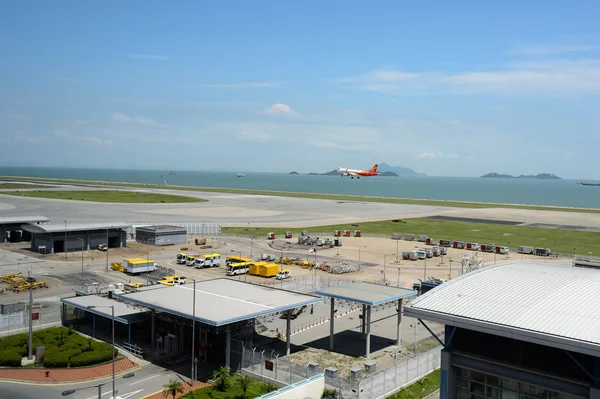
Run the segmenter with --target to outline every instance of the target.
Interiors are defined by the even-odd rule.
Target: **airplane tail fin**
[[[370,172],[376,173],[377,172],[378,164],[375,164],[370,170]]]

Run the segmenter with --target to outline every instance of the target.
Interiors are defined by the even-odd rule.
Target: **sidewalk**
[[[112,375],[112,363],[102,365],[82,368],[68,369],[22,369],[18,368],[0,369],[0,380],[9,380],[24,381],[40,383],[54,383],[90,380]],[[121,373],[139,367],[139,365],[128,359],[122,359],[115,362],[115,373]],[[48,377],[46,377],[46,371],[50,371]]]
[[[177,395],[176,398],[179,398],[191,391],[203,388],[211,385],[212,384],[205,383],[198,381],[196,381],[193,387],[191,387],[187,384],[183,384],[184,392],[180,394]],[[154,393],[144,397],[141,399],[165,399],[165,397],[162,390]]]

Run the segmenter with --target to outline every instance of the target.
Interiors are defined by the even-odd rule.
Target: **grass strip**
[[[0,189],[29,189],[48,188],[52,188],[51,186],[43,185],[32,184],[14,183],[0,183]]]
[[[394,395],[388,397],[388,399],[421,399],[426,397],[436,391],[440,389],[440,382],[441,374],[440,370],[436,370],[409,386],[402,389]]]
[[[277,238],[282,238],[285,231],[291,231],[295,237],[305,230],[309,233],[327,233],[332,237],[334,230],[351,230],[353,235],[355,230],[360,230],[362,234],[386,235],[390,237],[392,233],[405,233],[419,235],[425,235],[437,239],[443,239],[510,246],[514,252],[517,246],[549,247],[555,253],[573,254],[575,247],[578,254],[586,254],[590,251],[594,254],[600,254],[600,233],[593,232],[522,226],[503,225],[486,223],[428,219],[429,218],[404,219],[399,224],[392,221],[383,221],[359,223],[356,227],[349,224],[321,226],[305,228],[267,228],[222,227],[223,234],[258,236],[266,237],[268,232],[274,232]],[[416,246],[422,244],[415,241]]]
[[[585,208],[531,205],[507,204],[459,201],[405,198],[346,195],[294,192],[267,190],[255,190],[228,188],[183,186],[170,184],[167,188],[185,191],[225,193],[233,194],[277,196],[282,197],[305,198],[324,199],[340,201],[354,201],[419,205],[464,208],[502,208],[568,212],[591,213],[600,213],[600,209],[594,208]],[[165,185],[119,182],[110,182],[82,180],[5,176],[0,176],[1,180],[26,181],[52,183],[122,187],[164,189]]]
[[[127,191],[109,190],[93,190],[85,191],[31,191],[9,192],[3,192],[2,194],[8,195],[41,198],[45,198],[65,200],[70,200],[112,203],[179,203],[206,202],[206,200],[192,197],[154,193],[144,193]]]

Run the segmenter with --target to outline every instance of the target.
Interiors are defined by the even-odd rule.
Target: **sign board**
[[[32,319],[33,321],[38,320],[39,320],[39,312],[35,312],[33,313],[32,314]]]
[[[9,315],[0,315],[0,329],[12,327],[20,327],[24,326],[25,322],[24,316],[24,312],[18,312],[14,313],[10,313]]]
[[[265,368],[270,371],[274,370],[273,369],[273,362],[269,360],[266,360],[265,363]]]

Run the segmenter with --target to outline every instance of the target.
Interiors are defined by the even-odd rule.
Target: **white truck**
[[[133,258],[124,260],[123,265],[126,273],[135,274],[152,272],[157,269],[157,265],[153,260],[141,258]]]

